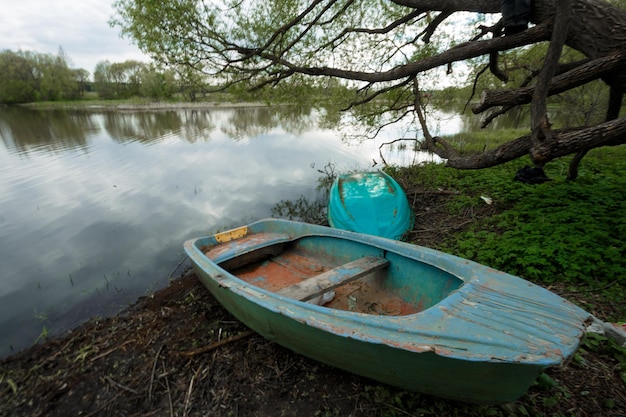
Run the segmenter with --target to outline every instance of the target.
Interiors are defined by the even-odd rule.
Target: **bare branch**
[[[507,83],[509,79],[507,74],[500,70],[498,66],[499,54],[496,52],[492,52],[489,56],[489,68],[492,74],[494,75],[503,82]]]
[[[397,67],[387,71],[377,72],[369,72],[345,70],[329,67],[307,67],[299,66],[270,53],[264,52],[257,53],[261,57],[295,72],[313,76],[329,76],[346,79],[370,82],[386,82],[413,76],[428,70],[451,63],[481,56],[496,51],[510,49],[542,41],[548,39],[551,33],[550,21],[536,26],[522,33],[513,36],[474,42],[467,42],[434,56]]]
[[[547,98],[549,94],[550,83],[555,74],[559,59],[568,34],[569,26],[572,14],[571,0],[556,0],[556,15],[555,24],[547,54],[537,81],[533,94],[533,103],[531,107],[531,118],[532,140],[535,145],[544,140],[550,141],[552,135],[547,114]]]
[[[458,153],[456,150],[440,137],[433,137],[430,132],[422,109],[421,98],[421,91],[420,91],[417,78],[415,78],[413,82],[414,106],[414,110],[418,117],[425,140],[425,148],[429,151],[444,159],[458,157]]]
[[[444,10],[436,16],[426,29],[422,40],[425,44],[429,43],[432,36],[440,24],[444,22],[447,18],[451,16],[454,12],[453,10]]]

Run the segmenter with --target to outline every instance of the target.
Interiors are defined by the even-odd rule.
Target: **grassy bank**
[[[438,165],[432,165],[396,170],[395,175],[408,185],[433,190],[459,191],[446,203],[449,214],[478,212],[490,201],[493,212],[488,216],[478,219],[459,232],[437,243],[437,248],[523,277],[546,286],[557,285],[566,287],[567,291],[588,292],[605,296],[616,303],[613,320],[626,320],[626,310],[623,302],[626,285],[626,147],[596,149],[584,159],[578,180],[572,182],[565,180],[569,161],[565,159],[549,163],[544,171],[553,180],[536,186],[513,181],[516,172],[526,161],[516,161],[490,169],[475,171],[457,171]]]
[[[547,165],[544,172],[553,180],[535,186],[513,181],[516,171],[523,166],[525,161],[516,161],[486,170],[460,172],[438,165],[410,168],[397,172],[404,182],[430,189],[443,189],[460,191],[446,204],[451,214],[476,211],[489,202],[493,206],[494,214],[471,223],[467,228],[439,243],[438,248],[545,285],[564,285],[571,291],[591,291],[602,294],[619,303],[615,319],[626,319],[626,311],[622,302],[625,294],[626,278],[626,146],[594,150],[584,159],[579,178],[575,181],[565,181],[568,159],[559,160]]]

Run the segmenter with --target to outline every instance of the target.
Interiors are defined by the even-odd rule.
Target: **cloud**
[[[0,17],[0,50],[8,49],[14,51],[20,50],[56,54],[61,46],[71,61],[71,67],[87,69],[92,74],[97,62],[104,60],[119,62],[131,59],[149,61],[128,39],[120,39],[118,28],[111,28],[108,22],[114,11],[110,2],[99,0],[53,0],[0,0],[1,12]]]

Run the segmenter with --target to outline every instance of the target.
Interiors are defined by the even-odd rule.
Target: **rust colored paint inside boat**
[[[288,253],[257,263],[245,266],[230,272],[243,280],[251,284],[273,292],[300,282],[305,279],[324,272],[332,267],[316,262],[310,258],[305,257],[294,253]]]
[[[377,286],[363,280],[359,280],[335,289],[336,296],[325,306],[331,308],[368,314],[392,316],[401,316],[414,314],[420,311],[419,306],[408,303],[396,295]]]
[[[377,315],[399,316],[413,314],[420,311],[420,306],[408,303],[396,294],[385,289],[382,284],[384,272],[380,271],[369,276],[341,286],[334,289],[335,295],[332,300],[325,304],[326,307],[341,310]],[[336,266],[322,260],[301,255],[294,252],[285,252],[280,255],[263,261],[250,264],[228,271],[241,279],[251,284],[270,291],[275,292],[332,269]]]

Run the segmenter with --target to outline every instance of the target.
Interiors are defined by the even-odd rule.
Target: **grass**
[[[451,189],[460,191],[448,204],[449,213],[472,210],[485,203],[479,196],[489,196],[498,209],[496,214],[475,223],[468,229],[442,242],[438,249],[458,255],[525,278],[544,285],[560,284],[576,290],[584,289],[599,292],[621,304],[625,296],[626,282],[626,222],[626,146],[593,150],[583,161],[578,179],[572,182],[565,179],[569,162],[567,158],[551,162],[545,168],[546,174],[554,180],[540,185],[530,185],[512,180],[517,170],[527,164],[527,160],[519,160],[488,169],[473,171],[460,171],[433,164],[418,167],[402,168],[402,176],[425,189]],[[621,307],[619,315],[614,320],[626,320],[626,307]],[[484,135],[478,141],[482,149]],[[503,134],[498,140],[508,140]]]

